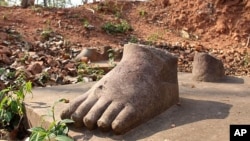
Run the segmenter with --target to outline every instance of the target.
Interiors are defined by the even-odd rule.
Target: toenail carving
[[[103,85],[101,85],[97,88],[102,89],[103,87]]]

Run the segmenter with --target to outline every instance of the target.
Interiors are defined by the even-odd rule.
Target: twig
[[[250,34],[247,38],[246,48],[247,47],[249,47],[250,38]]]
[[[95,11],[94,10],[90,8],[85,8],[90,11],[94,14],[95,14]]]
[[[59,28],[61,28],[61,20],[58,21]]]

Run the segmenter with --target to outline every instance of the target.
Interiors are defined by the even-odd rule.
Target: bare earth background
[[[96,47],[100,49],[109,46],[115,49],[120,48],[128,42],[134,42],[152,45],[159,48],[165,49],[179,58],[178,65],[178,71],[185,72],[191,72],[193,58],[195,51],[204,52],[208,52],[222,60],[226,71],[226,75],[246,76],[250,76],[250,0],[153,0],[148,2],[128,2],[108,1],[100,3],[88,4],[74,8],[58,9],[60,8],[43,8],[38,6],[25,9],[18,7],[0,7],[0,89],[8,87],[15,79],[17,74],[11,72],[22,70],[34,86],[41,86],[58,85],[75,83],[77,81],[79,62],[70,61],[85,48]],[[219,120],[215,121],[217,124],[216,128],[209,128],[212,135],[211,140],[228,140],[228,123],[246,123],[249,116],[247,97],[245,97],[248,92],[249,87],[244,84],[245,92],[242,87],[237,87],[231,96],[221,99],[216,96],[210,99],[234,105],[231,112],[232,118],[230,115],[224,123]],[[113,34],[109,34],[102,29],[103,25],[108,22],[115,24],[124,22],[125,21],[134,29],[125,33]],[[205,117],[193,116],[202,121],[206,116],[205,111],[211,107],[215,110],[209,113],[222,113],[217,109],[219,108],[212,103],[207,105],[208,108],[201,109],[197,114]],[[191,116],[181,116],[189,114],[191,108],[197,108],[197,102],[190,102],[192,107],[187,109],[183,114],[172,117],[179,117],[180,124],[187,119],[193,120]],[[205,124],[197,125],[203,128],[196,128],[191,131],[188,125],[185,131],[199,134],[197,137],[203,137],[208,134],[200,134],[199,130],[213,125],[204,121]],[[166,130],[172,125],[169,121],[164,128],[161,121],[158,123],[163,127],[159,130]],[[225,95],[231,92],[231,83],[225,87]],[[221,136],[217,138],[218,129],[223,128]],[[177,138],[192,137],[186,132],[187,137],[179,133],[179,129],[175,128],[182,137]],[[209,92],[209,97],[202,97],[201,100],[207,100],[211,96]],[[226,110],[221,112],[227,116],[229,110]],[[213,88],[218,85],[218,89],[222,89],[219,84],[212,85]],[[194,98],[190,94],[183,98]],[[152,135],[157,132],[149,132],[147,134]],[[165,132],[159,134],[165,137]],[[44,35],[48,35],[48,38],[44,39]],[[144,138],[142,137],[136,137],[134,139]],[[172,131],[168,130],[173,137]],[[239,114],[244,113],[245,117]],[[240,112],[243,108],[245,112]],[[151,125],[156,125],[154,121]],[[199,90],[198,97],[201,94]]]
[[[31,7],[24,9],[17,7],[0,7],[0,59],[1,67],[8,67],[16,69],[26,69],[28,77],[33,81],[35,85],[48,85],[35,83],[42,77],[40,72],[48,71],[49,78],[53,78],[52,74],[56,74],[55,79],[60,76],[60,83],[57,80],[56,84],[63,84],[73,83],[73,80],[65,76],[76,77],[76,69],[78,65],[70,60],[76,56],[83,48],[94,47],[102,48],[109,45],[113,48],[122,48],[125,43],[130,42],[135,42],[152,45],[165,49],[179,57],[179,71],[186,72],[191,72],[193,57],[195,51],[211,53],[223,61],[227,75],[250,76],[250,47],[249,43],[250,33],[250,2],[247,0],[211,0],[207,1],[193,0],[153,0],[148,2],[130,2],[108,1],[100,3],[88,4],[74,8],[58,9],[60,8],[51,8]],[[103,25],[108,22],[113,23],[120,23],[125,21],[134,29],[122,34],[109,34],[102,29]],[[42,38],[42,33],[51,32],[48,39]],[[53,86],[56,82],[45,82]]]

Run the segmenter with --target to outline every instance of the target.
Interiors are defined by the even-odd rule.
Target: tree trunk
[[[47,4],[47,0],[43,0],[44,4],[44,8],[45,7],[49,6]]]
[[[21,7],[23,8],[27,8],[29,6],[33,6],[35,2],[35,0],[22,0],[21,3]]]

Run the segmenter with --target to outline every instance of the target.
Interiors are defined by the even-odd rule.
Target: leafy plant
[[[73,123],[74,121],[70,119],[66,119],[58,121],[56,121],[55,116],[55,107],[59,102],[63,102],[67,103],[69,101],[65,99],[60,99],[54,103],[52,107],[49,115],[45,115],[52,117],[53,120],[48,129],[46,129],[42,127],[35,127],[28,130],[31,132],[30,141],[38,141],[51,140],[53,139],[59,141],[72,141],[74,140],[67,135],[69,130],[66,124],[69,123]]]
[[[43,30],[41,34],[39,35],[41,35],[41,39],[44,40],[49,40],[49,38],[50,38],[53,31],[49,28],[44,30]]]
[[[26,52],[24,54],[20,59],[21,63],[25,64],[25,60],[26,62],[29,58],[29,54],[30,53]]]
[[[109,63],[114,67],[117,65],[114,63],[115,59],[115,51],[112,49],[110,49],[106,52],[108,52]]]
[[[246,53],[244,57],[244,66],[248,66],[250,62],[250,58],[248,53]]]
[[[23,116],[24,114],[24,107],[23,102],[26,95],[27,94],[32,93],[31,91],[32,87],[32,83],[30,82],[25,82],[24,75],[21,75],[20,73],[20,75],[16,80],[13,86],[9,86],[9,87],[4,89],[0,91],[0,127],[6,128],[9,127],[16,127]]]
[[[51,27],[51,21],[50,20],[46,20],[45,24],[46,22],[46,24],[43,30],[40,35],[41,36],[41,40],[49,40],[49,39],[52,35],[53,31]]]
[[[106,33],[110,34],[125,33],[132,30],[132,28],[128,23],[127,21],[123,20],[122,19],[120,23],[116,23],[108,22],[103,25],[102,28]]]
[[[90,24],[88,20],[84,18],[80,19],[80,20],[85,28],[87,28]]]
[[[148,41],[155,42],[159,39],[159,36],[156,32],[156,34],[152,34],[148,37]]]
[[[78,82],[83,81],[83,77],[86,77],[84,76],[88,77],[93,78],[94,82],[95,80],[99,80],[103,77],[104,73],[104,70],[103,70],[99,68],[95,68],[89,64],[84,63],[80,63],[77,68],[78,76]]]
[[[130,36],[129,42],[134,43],[138,43],[138,38],[137,37],[132,35],[133,36]]]
[[[115,17],[119,19],[120,18],[122,18],[122,13],[120,11],[116,11],[114,15],[115,15]]]
[[[151,45],[152,44],[156,42],[160,39],[162,39],[162,38],[165,33],[165,31],[161,32],[157,32],[152,34],[148,36],[147,41],[147,43]]]
[[[12,79],[15,78],[16,71],[12,71],[8,70],[7,74],[6,72],[6,76],[8,79]]]
[[[0,76],[4,74],[5,72],[5,68],[0,68]]]
[[[140,10],[139,13],[139,14],[141,17],[145,17],[148,13],[144,10]]]
[[[50,76],[48,72],[44,71],[43,71],[40,76],[38,80],[38,81],[42,86],[46,84],[45,83],[50,79]]]
[[[15,69],[11,68],[0,68],[0,77],[2,81],[4,81],[6,86],[13,85],[11,84],[15,85],[14,81],[19,75]],[[20,73],[23,73],[21,70]]]

